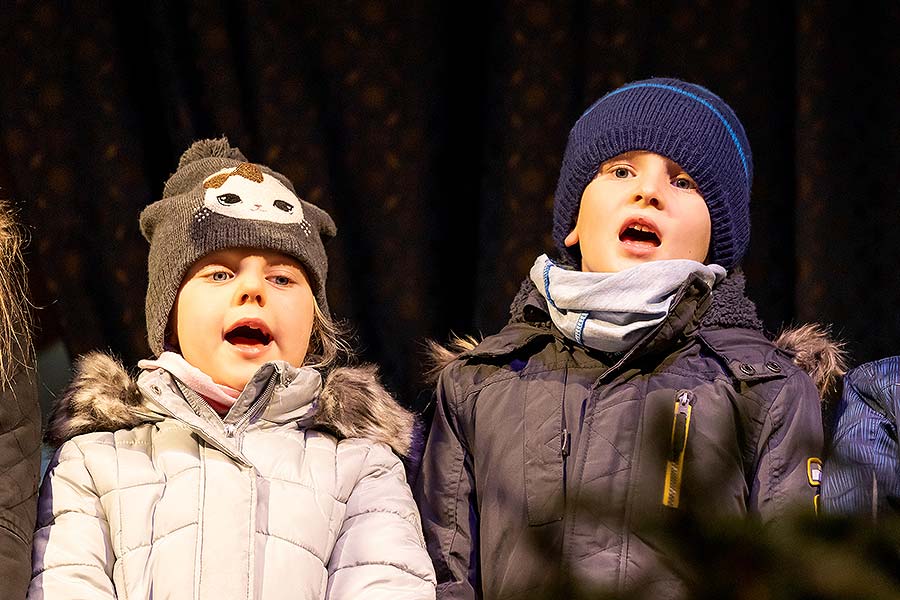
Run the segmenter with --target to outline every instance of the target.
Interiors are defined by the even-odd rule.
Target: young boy
[[[581,116],[570,133],[555,198],[553,232],[558,259],[539,256],[512,308],[508,326],[459,356],[441,372],[436,393],[437,408],[416,489],[426,538],[438,574],[438,598],[528,598],[552,584],[641,593],[652,598],[679,597],[684,591],[676,574],[679,563],[691,563],[692,548],[667,549],[666,519],[686,513],[706,519],[753,515],[768,521],[791,510],[814,511],[822,432],[818,393],[809,376],[792,364],[791,357],[764,338],[754,305],[745,295],[739,265],[748,245],[752,158],[745,132],[730,106],[704,87],[668,78],[633,82],[603,96]]]
[[[183,155],[160,200],[141,213],[141,228],[150,245],[146,308],[149,343],[157,358],[138,363],[143,370],[135,383],[113,359],[97,354],[82,360],[78,375],[52,417],[48,438],[59,447],[41,489],[29,598],[255,598],[434,598],[434,573],[420,533],[419,518],[398,456],[409,449],[412,419],[381,387],[372,368],[334,368],[335,350],[341,343],[329,318],[325,290],[327,260],[323,242],[336,231],[329,214],[298,198],[287,178],[247,159],[223,139],[198,141]]]

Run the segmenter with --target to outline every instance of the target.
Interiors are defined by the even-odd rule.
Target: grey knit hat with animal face
[[[276,251],[296,258],[303,266],[320,310],[327,315],[328,307],[325,290],[328,263],[323,243],[336,234],[335,224],[326,212],[298,197],[291,182],[287,178],[263,165],[249,163],[239,149],[230,146],[226,138],[196,141],[181,157],[176,171],[166,182],[162,198],[145,208],[140,215],[141,232],[150,243],[148,266],[149,277],[145,308],[149,346],[157,356],[164,350],[166,327],[184,276],[193,263],[212,252],[228,248],[245,247]]]

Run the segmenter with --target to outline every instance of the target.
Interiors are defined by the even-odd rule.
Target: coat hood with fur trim
[[[83,356],[77,361],[75,377],[53,408],[45,438],[48,444],[57,447],[69,439],[81,434],[130,428],[161,418],[139,391],[137,384],[119,361],[106,354],[95,352]],[[400,406],[381,384],[374,364],[356,367],[338,367],[328,372],[313,415],[306,423],[309,428],[324,430],[340,438],[363,438],[385,443],[401,456],[409,455],[415,433],[414,415]]]

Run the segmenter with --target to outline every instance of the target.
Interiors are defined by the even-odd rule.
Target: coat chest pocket
[[[561,400],[558,386],[555,391],[538,378],[527,382],[522,381],[525,399],[522,405],[524,412],[524,483],[528,522],[530,526],[537,526],[561,520],[564,514],[564,476],[567,435],[562,430]]]

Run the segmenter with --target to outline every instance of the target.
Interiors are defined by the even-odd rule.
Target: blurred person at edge
[[[844,376],[842,397],[835,411],[835,424],[829,456],[826,461],[822,489],[823,510],[828,514],[835,514],[870,517],[874,520],[900,516],[900,447],[898,443],[898,430],[900,426],[900,356],[892,356],[855,367]]]
[[[731,107],[703,86],[660,78],[629,83],[600,98],[578,120],[570,132],[555,197],[553,232],[557,257],[539,256],[512,305],[509,325],[478,343],[435,350],[446,363],[436,386],[436,410],[416,488],[427,543],[437,571],[439,598],[525,598],[559,585],[634,594],[627,597],[678,598],[688,593],[676,569],[678,559],[689,563],[691,550],[667,548],[666,523],[688,513],[709,518],[747,517],[769,522],[795,512],[815,513],[823,442],[820,396],[812,377],[792,359],[836,351],[822,331],[808,326],[771,341],[763,334],[754,303],[746,296],[740,264],[748,246],[752,157],[746,133]],[[839,374],[812,363],[826,381]]]
[[[23,259],[24,232],[16,222],[10,204],[0,201],[0,597],[12,599],[24,598],[30,575],[30,551],[37,504],[38,481],[41,461],[41,418],[34,376],[34,354],[31,341],[31,317],[28,306],[25,265]]]

